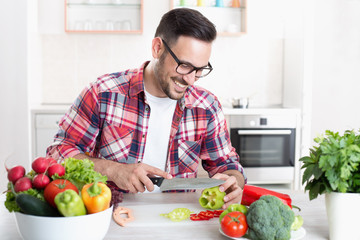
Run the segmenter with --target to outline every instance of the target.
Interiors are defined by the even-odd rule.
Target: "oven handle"
[[[261,135],[291,135],[291,130],[238,130],[238,135]]]

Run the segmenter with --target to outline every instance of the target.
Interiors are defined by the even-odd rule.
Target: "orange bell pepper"
[[[92,183],[84,185],[81,191],[81,193],[82,199],[89,214],[100,212],[105,210],[110,207],[111,195],[111,190],[106,184],[98,182],[94,182],[96,183]]]

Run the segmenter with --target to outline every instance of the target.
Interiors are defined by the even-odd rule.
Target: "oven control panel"
[[[230,115],[229,118],[229,127],[232,128],[296,128],[297,124],[297,116],[295,115]]]

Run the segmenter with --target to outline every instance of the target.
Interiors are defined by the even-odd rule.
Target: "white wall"
[[[4,165],[5,160],[8,167],[15,165],[22,164],[28,171],[30,162],[29,155],[29,133],[28,135],[29,126],[27,87],[27,1],[23,0],[14,0],[1,4],[0,11],[1,20],[0,23],[0,120],[0,190],[2,192],[6,189],[7,181],[6,173]]]
[[[314,17],[314,52],[313,87],[312,123],[312,138],[316,137],[317,134],[324,133],[326,129],[343,132],[346,129],[360,129],[360,109],[359,105],[360,83],[360,1],[350,0],[316,0],[314,7],[316,13]]]
[[[50,4],[48,0],[40,0],[39,14],[40,18],[40,32],[39,37],[42,42],[41,57],[42,97],[42,103],[71,103],[85,85],[102,74],[137,67],[145,61],[150,59],[150,44],[157,25],[162,15],[170,9],[170,0],[158,0],[144,1],[144,33],[132,35],[116,34],[88,34],[64,33],[63,20],[63,0],[51,0],[52,7],[43,7]],[[214,70],[210,75],[197,83],[212,91],[219,97],[224,100],[234,97],[254,95],[249,106],[281,106],[283,98],[283,81],[285,76],[283,71],[284,49],[287,39],[289,44],[299,36],[296,36],[302,14],[302,2],[294,0],[248,0],[247,34],[240,36],[219,36],[214,44],[211,60]],[[291,68],[298,72],[303,69],[295,65]]]

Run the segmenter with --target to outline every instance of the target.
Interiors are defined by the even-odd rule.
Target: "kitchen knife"
[[[150,177],[150,178],[154,185],[155,185],[159,186],[161,191],[174,190],[180,190],[199,189],[203,189],[218,186],[224,183],[225,182],[224,180],[209,178],[178,178],[166,179],[162,177]]]

